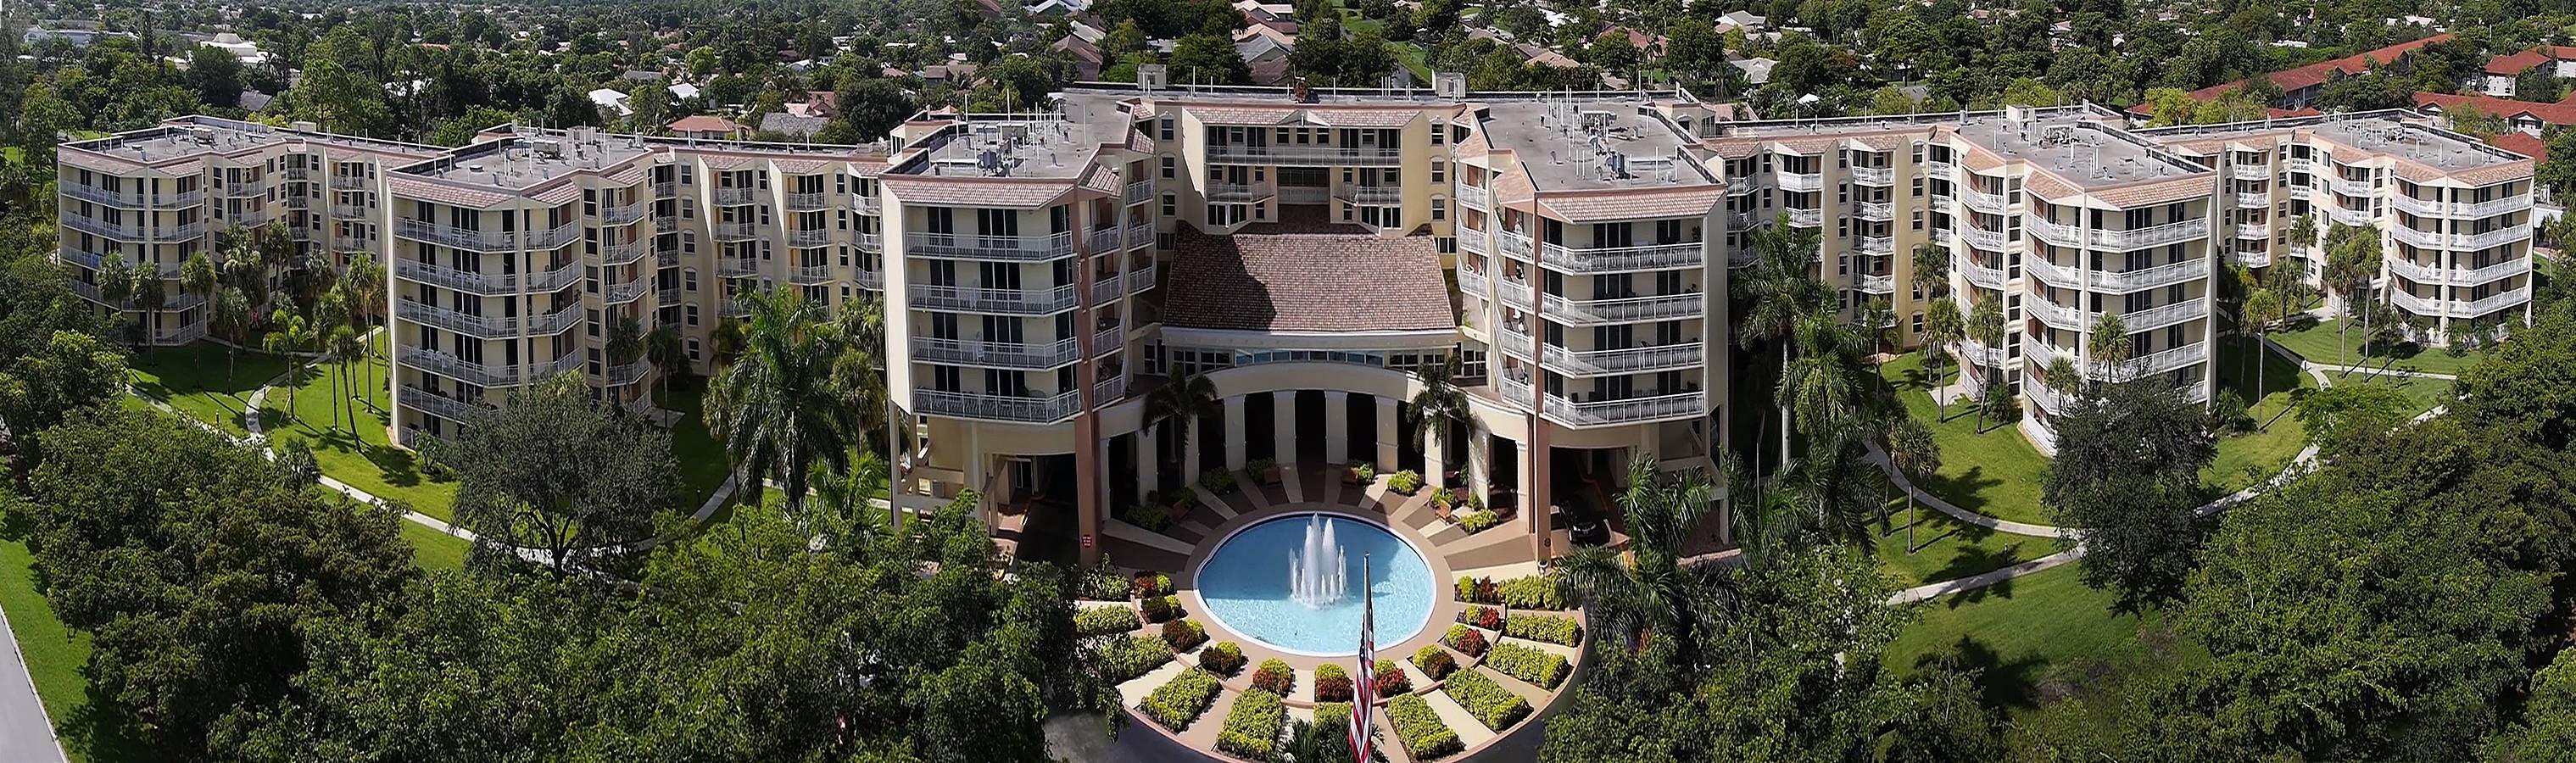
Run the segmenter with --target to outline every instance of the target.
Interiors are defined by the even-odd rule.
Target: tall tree
[[[289,389],[289,399],[286,412],[290,422],[297,420],[293,398],[299,396],[306,367],[304,361],[294,355],[311,349],[317,340],[316,332],[303,316],[293,314],[281,307],[273,312],[270,318],[272,329],[263,339],[264,350],[285,357],[288,364],[287,381]]]
[[[1958,308],[1956,300],[1944,297],[1932,300],[1926,312],[1924,334],[1921,339],[1923,363],[1934,387],[1940,386],[1945,375],[1943,368],[1951,361],[1950,349],[1964,337],[1965,320]],[[1936,404],[1942,407],[1943,417],[1947,418],[1946,402],[1936,400]]]
[[[594,570],[596,561],[619,544],[642,539],[652,531],[652,514],[669,504],[677,471],[667,433],[618,407],[593,404],[587,387],[576,374],[563,374],[512,391],[503,408],[450,438],[433,441],[432,456],[462,476],[453,510],[459,524],[496,545],[494,551],[515,547],[538,549],[558,576]]]
[[[1629,524],[1631,539],[1627,554],[1601,547],[1580,547],[1561,561],[1560,579],[1595,615],[1598,626],[1615,635],[1626,649],[1636,649],[1651,635],[1672,641],[1681,654],[1697,653],[1700,638],[1721,606],[1715,601],[1717,568],[1688,564],[1684,558],[1684,544],[1717,495],[1705,478],[1692,473],[1669,475],[1659,472],[1651,455],[1640,453],[1629,464],[1625,489],[1616,499]]]
[[[1793,342],[1791,338],[1801,318],[1822,309],[1833,300],[1830,292],[1815,274],[1814,265],[1819,240],[1816,231],[1791,225],[1784,213],[1773,225],[1755,230],[1752,237],[1757,259],[1732,285],[1735,298],[1749,305],[1738,330],[1737,345],[1749,349],[1768,343],[1776,346],[1782,376],[1787,376]],[[1785,463],[1790,457],[1789,413],[1784,406],[1780,410],[1779,462]]]
[[[1433,363],[1424,364],[1416,371],[1416,380],[1422,385],[1410,402],[1414,413],[1410,436],[1429,445],[1423,436],[1436,430],[1441,436],[1442,460],[1451,467],[1463,466],[1446,458],[1446,451],[1455,448],[1473,452],[1463,446],[1480,434],[1479,424],[1466,393],[1453,382],[1461,370],[1462,359],[1453,353]],[[1463,433],[1463,439],[1451,436]]]
[[[1929,426],[1912,417],[1891,417],[1886,436],[1885,448],[1892,466],[1901,473],[1918,482],[1940,471],[1942,462],[1941,449]],[[1914,528],[1917,523],[1914,492],[1909,489],[1906,493],[1908,515],[1907,534],[1907,553],[1911,556],[1916,550]]]
[[[821,462],[834,472],[847,470],[851,446],[859,432],[856,414],[832,384],[832,366],[842,356],[844,339],[826,320],[823,307],[794,292],[785,290],[772,293],[751,293],[740,297],[749,310],[742,355],[718,377],[708,395],[711,428],[726,445],[749,498],[756,500],[764,493],[766,480],[775,478],[785,492],[785,505],[792,514],[803,508],[813,467]]]
[[[1199,374],[1190,374],[1174,367],[1166,380],[1146,393],[1142,404],[1145,429],[1158,433],[1162,441],[1167,443],[1175,439],[1167,427],[1177,424],[1181,433],[1178,437],[1179,447],[1173,451],[1176,463],[1186,464],[1189,454],[1199,447],[1199,423],[1222,412],[1221,399],[1212,381]],[[1186,484],[1198,475],[1179,474],[1179,484]],[[1382,467],[1392,469],[1392,464]]]
[[[2041,484],[2042,500],[2059,526],[2077,528],[2061,542],[2086,548],[2079,573],[2088,586],[2114,590],[2116,609],[2131,611],[2167,604],[2179,597],[2206,526],[2196,511],[2206,493],[2198,475],[2215,456],[2215,442],[2205,427],[2206,416],[2176,388],[2153,378],[2117,383],[2097,383],[2052,420],[2058,451]]]
[[[2006,329],[1998,298],[1977,299],[1967,316],[1965,328],[1966,337],[1981,348],[1978,354],[2002,352]],[[1991,391],[2001,384],[2001,369],[1995,364],[1987,363],[1985,358],[1979,356],[1969,363],[1984,380],[1978,387]],[[1983,430],[1987,406],[1980,405],[1978,427]],[[1995,368],[1994,375],[1987,375],[1988,368]]]

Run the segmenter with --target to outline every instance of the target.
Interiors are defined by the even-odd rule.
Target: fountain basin
[[[1421,551],[1383,526],[1365,519],[1331,513],[1305,512],[1276,516],[1241,528],[1224,538],[1197,570],[1194,585],[1208,617],[1237,634],[1273,650],[1305,656],[1330,657],[1356,655],[1364,598],[1373,598],[1375,643],[1386,650],[1419,634],[1429,620],[1438,586]],[[1339,548],[1347,578],[1347,590],[1336,600],[1311,606],[1292,594],[1292,555],[1304,554],[1310,524],[1326,525]],[[1361,577],[1364,556],[1368,561],[1369,577],[1364,586]]]

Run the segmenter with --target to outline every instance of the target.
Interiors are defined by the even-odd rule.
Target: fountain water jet
[[[1339,601],[1346,594],[1347,580],[1345,550],[1335,541],[1332,524],[1320,515],[1310,516],[1300,549],[1291,551],[1289,559],[1289,583],[1291,600],[1309,609],[1319,609]]]

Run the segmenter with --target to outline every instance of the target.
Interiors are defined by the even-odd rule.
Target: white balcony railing
[[[1054,423],[1070,417],[1081,408],[1080,395],[1076,392],[1067,392],[1048,397],[1001,395],[916,389],[912,392],[916,408],[920,414],[961,418],[1026,423]]]
[[[1698,417],[1706,412],[1705,394],[1701,392],[1688,392],[1673,395],[1607,400],[1576,401],[1552,394],[1544,397],[1545,415],[1563,424],[1577,427],[1604,426]]]
[[[1465,294],[1488,299],[1492,294],[1488,277],[1480,271],[1464,266],[1463,262],[1456,272],[1460,291]]]
[[[2025,311],[2033,317],[2056,329],[2081,332],[2089,329],[2089,313],[2060,305],[2044,297],[2035,296],[2024,300],[2023,304]]]
[[[2233,234],[2235,238],[2247,240],[2266,240],[2270,238],[2269,224],[2261,222],[2253,222],[2249,223],[2239,223],[2234,226]]]
[[[2422,247],[2466,251],[2475,251],[2527,240],[2531,237],[2532,228],[2528,225],[2517,225],[2476,233],[2442,233],[2416,230],[2402,225],[2391,227],[2392,235],[2399,241]]]
[[[1983,229],[1972,224],[1960,226],[1960,237],[1977,249],[1993,252],[2003,252],[2008,242],[2006,235],[2000,231]]]
[[[1703,361],[1703,347],[1698,341],[1679,344],[1617,349],[1602,349],[1579,351],[1553,345],[1544,347],[1545,363],[1550,370],[1574,376],[1590,376],[1643,373],[1699,367]]]
[[[646,270],[638,269],[635,276],[626,281],[605,284],[602,289],[603,302],[612,305],[629,303],[637,300],[652,289],[652,278]]]
[[[1461,205],[1468,208],[1491,211],[1491,191],[1488,187],[1459,184],[1456,189],[1457,197]]]
[[[1805,208],[1789,208],[1787,212],[1787,218],[1792,226],[1805,227],[1820,227],[1822,222],[1821,209]]]
[[[729,242],[737,242],[753,240],[756,235],[755,224],[747,222],[733,222],[711,224],[711,232],[714,239],[718,241]]]
[[[2207,317],[2209,313],[2209,301],[2205,298],[2195,298],[2180,302],[2122,314],[2121,319],[2123,326],[2132,334],[2171,326]]]
[[[1939,179],[1948,179],[1954,176],[1954,167],[1952,163],[1936,161],[1924,162],[1925,174],[1929,177]]]
[[[1068,285],[1047,289],[989,289],[973,287],[916,285],[909,289],[912,308],[1003,315],[1047,315],[1074,309],[1079,301],[1074,286]]]
[[[2348,196],[2365,197],[2371,196],[2376,192],[2376,187],[2373,182],[2367,179],[2356,180],[2337,177],[2331,181],[2331,187],[2336,193]]]
[[[1893,253],[1893,247],[1892,238],[1888,236],[1864,236],[1858,238],[1858,250],[1862,253],[1868,255],[1887,255]]]
[[[759,261],[753,257],[718,257],[718,277],[733,278],[756,276],[760,272]]]
[[[638,383],[648,376],[654,367],[648,360],[639,360],[629,363],[607,367],[603,373],[605,385],[609,387],[620,387]]]
[[[1891,204],[1884,202],[1870,202],[1863,201],[1854,203],[1854,209],[1860,219],[1872,221],[1891,221],[1893,217],[1893,209]]]
[[[620,266],[638,262],[653,251],[653,242],[647,238],[638,238],[624,243],[610,244],[601,247],[601,264],[609,266]]]
[[[649,211],[649,206],[640,200],[623,206],[602,207],[599,214],[603,224],[607,226],[622,226],[636,222],[644,218]]]
[[[738,188],[718,188],[713,191],[713,197],[716,204],[723,206],[745,205],[753,203],[755,189],[746,187]]]
[[[1346,185],[1341,187],[1339,196],[1356,204],[1376,206],[1400,204],[1404,199],[1403,187],[1395,186]]]
[[[2391,197],[2393,206],[2400,210],[2420,215],[2467,219],[2477,219],[2529,209],[2533,204],[2533,199],[2528,195],[2518,195],[2478,202],[2449,202],[2425,200],[2399,194]]]
[[[1238,203],[1259,201],[1275,195],[1273,187],[1266,185],[1223,183],[1210,182],[1206,187],[1205,196],[1208,201],[1222,203]]]
[[[2009,200],[2005,195],[1985,192],[1965,185],[1958,187],[1957,196],[1972,209],[1993,214],[2004,214],[2009,206]]]
[[[1784,191],[1808,192],[1821,190],[1823,186],[1822,173],[1801,173],[1781,172],[1776,174],[1776,187]]]
[[[436,264],[398,258],[394,263],[394,273],[399,278],[482,295],[511,295],[529,292],[552,292],[568,287],[581,278],[582,266],[578,261],[570,261],[552,270],[531,275],[518,273],[498,274],[466,271]]]
[[[1953,258],[1954,267],[1972,284],[1989,289],[2004,289],[2007,279],[2007,273],[1999,268],[1986,266],[1974,257],[1962,256]]]
[[[790,269],[789,274],[791,282],[800,285],[815,285],[829,282],[832,277],[832,266],[828,264],[796,266]]]
[[[2239,191],[2234,194],[2235,205],[2240,208],[2262,209],[2271,207],[2271,194],[2266,191]]]
[[[829,196],[822,192],[796,192],[785,194],[784,204],[789,211],[815,211],[825,209],[828,203]]]
[[[861,215],[877,215],[881,213],[882,205],[881,196],[852,194],[853,208]]]
[[[1009,342],[992,342],[980,340],[915,337],[911,343],[912,361],[942,363],[986,367],[1031,370],[1049,370],[1069,365],[1080,359],[1080,352],[1076,340],[1069,338],[1051,343]]]
[[[1680,243],[1622,247],[1575,248],[1557,244],[1544,244],[1539,264],[1551,270],[1574,274],[1596,274],[1700,267],[1705,261],[1704,242],[1678,242]]]
[[[948,258],[1007,261],[1043,261],[1072,256],[1072,232],[1047,235],[1020,236],[929,233],[907,233],[906,243],[912,254]]]
[[[2129,291],[2164,286],[2205,278],[2210,272],[2209,261],[2203,258],[2193,257],[2164,265],[2125,271],[2097,271],[2092,274],[2095,287],[2108,290]]]
[[[1124,201],[1129,204],[1142,203],[1153,199],[1153,182],[1149,179],[1130,182],[1124,185]]]
[[[2165,245],[2206,237],[2209,229],[2209,221],[2204,218],[2195,218],[2143,228],[2116,230],[2095,229],[2090,231],[2090,238],[2093,245],[2100,248],[2123,250]]]
[[[403,319],[487,339],[508,338],[523,335],[553,335],[569,329],[580,322],[583,307],[575,304],[551,314],[532,317],[505,317],[468,314],[445,308],[428,305],[406,298],[396,301],[396,315]]]
[[[1696,293],[1666,295],[1577,300],[1551,294],[1543,296],[1544,314],[1558,322],[1576,325],[1589,325],[1682,319],[1699,317],[1705,312],[1704,295]],[[1517,298],[1520,304],[1526,304],[1528,293],[1525,286],[1505,289],[1506,298]]]
[[[1987,347],[1972,339],[1960,341],[1958,354],[1969,362],[1978,366],[2000,367],[2005,364],[2010,354],[2004,347]]]
[[[2205,342],[2195,342],[2191,344],[2150,354],[2130,360],[2126,365],[2130,376],[2137,377],[2163,373],[2205,361],[2208,356],[2209,345]]]
[[[412,218],[397,218],[394,232],[396,236],[464,249],[488,252],[503,252],[524,249],[552,249],[579,238],[581,227],[577,224],[566,224],[548,231],[482,231],[437,224],[429,221]]]
[[[1895,290],[1895,277],[1891,274],[1880,275],[1866,274],[1860,274],[1855,279],[1855,285],[1861,292],[1875,294],[1893,294]]]
[[[1249,145],[1238,144],[1215,144],[1206,147],[1207,159],[1212,162],[1235,163],[1254,163],[1274,165],[1351,166],[1393,166],[1401,163],[1403,155],[1401,149],[1369,147]]]
[[[2389,291],[2390,301],[2398,307],[2416,315],[2430,317],[2471,318],[2482,316],[2502,309],[2521,305],[2530,299],[2530,288],[2526,287],[2503,291],[2473,301],[2423,297],[2401,290]]]
[[[1893,184],[1893,173],[1889,168],[1877,167],[1860,167],[1856,166],[1849,169],[1853,180],[1856,184],[1870,186],[1889,186]]]
[[[791,229],[786,232],[787,246],[795,248],[807,248],[825,246],[831,243],[831,231],[827,229]]]
[[[423,412],[451,421],[470,424],[480,422],[497,413],[497,409],[482,403],[470,403],[423,389],[413,385],[406,384],[401,387],[400,406]]]

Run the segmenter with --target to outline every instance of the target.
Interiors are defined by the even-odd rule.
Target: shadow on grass
[[[94,763],[134,763],[163,759],[154,754],[138,717],[92,683],[85,693],[85,702],[63,717],[55,719],[60,744],[75,757]],[[80,668],[85,679],[90,679],[88,666]]]
[[[1993,516],[1987,509],[1983,491],[2004,484],[2001,479],[1986,476],[1982,466],[1972,466],[1955,475],[1945,474],[1925,475],[1914,480],[1915,484],[1924,491],[1942,498],[1958,508]]]
[[[1947,649],[1924,654],[1916,659],[1917,668],[1945,665],[1974,675],[1980,690],[1981,705],[1996,708],[2035,708],[2038,704],[2040,689],[2039,675],[2046,666],[2045,662],[2032,656],[2009,661],[1987,644],[1969,636],[1962,636]]]
[[[2022,542],[2017,542],[2000,549],[1990,549],[1979,546],[1961,546],[1944,567],[1932,575],[1934,580],[1952,580],[1990,572],[2024,562],[2021,552]],[[1948,597],[1947,606],[1952,609],[1992,598],[2010,599],[2013,595],[2013,580],[2005,579],[1989,585],[1963,591]]]

